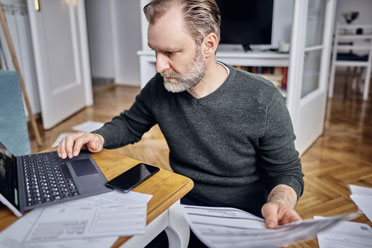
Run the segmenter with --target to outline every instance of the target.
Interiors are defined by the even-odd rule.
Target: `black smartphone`
[[[127,171],[126,171],[120,175],[109,181],[106,184],[107,187],[115,189],[124,192],[128,192],[135,187],[159,171],[159,168],[147,164],[141,163],[136,165]]]

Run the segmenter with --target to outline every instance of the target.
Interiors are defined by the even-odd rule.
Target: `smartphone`
[[[115,189],[124,192],[128,192],[135,187],[159,171],[159,168],[147,164],[141,163],[139,163],[127,171],[126,171],[120,175],[109,181],[106,184],[107,187]]]

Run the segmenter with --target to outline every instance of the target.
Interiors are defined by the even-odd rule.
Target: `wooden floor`
[[[317,215],[326,216],[351,212],[358,210],[349,197],[350,193],[347,187],[348,183],[372,187],[372,93],[368,101],[361,101],[361,93],[353,93],[343,77],[337,75],[335,86],[335,97],[328,101],[324,133],[301,157],[305,176],[305,191],[296,209],[305,220]],[[33,152],[37,152],[51,146],[61,132],[71,132],[71,126],[90,120],[103,122],[110,121],[113,116],[118,114],[123,110],[129,108],[140,88],[120,86],[94,92],[94,106],[84,109],[51,130],[43,131],[42,136],[45,145],[38,148],[31,132],[31,144]],[[168,159],[168,147],[157,125],[144,135],[142,141],[134,145],[130,145],[116,150],[118,152],[160,167],[169,168]],[[294,245],[290,247],[318,247],[317,239],[312,240]],[[362,216],[354,221],[367,223],[372,226],[366,217]]]

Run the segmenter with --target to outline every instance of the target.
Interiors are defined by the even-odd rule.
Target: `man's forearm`
[[[293,209],[296,205],[297,201],[297,195],[293,188],[289,186],[284,184],[280,184],[273,188],[268,197],[267,203],[268,202],[275,202],[280,203],[288,207]]]

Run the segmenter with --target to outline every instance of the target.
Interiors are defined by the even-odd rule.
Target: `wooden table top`
[[[187,194],[193,187],[193,181],[186,177],[161,168],[160,171],[135,188],[133,191],[154,195],[148,204],[147,215],[147,223],[149,223],[166,210],[178,200]],[[124,156],[108,150],[103,150],[102,152],[94,154],[92,156],[108,180],[110,180],[131,168],[140,162],[140,161]],[[3,205],[0,205],[0,232],[18,219],[8,208]],[[129,237],[120,237],[113,246],[118,247],[131,238]]]

